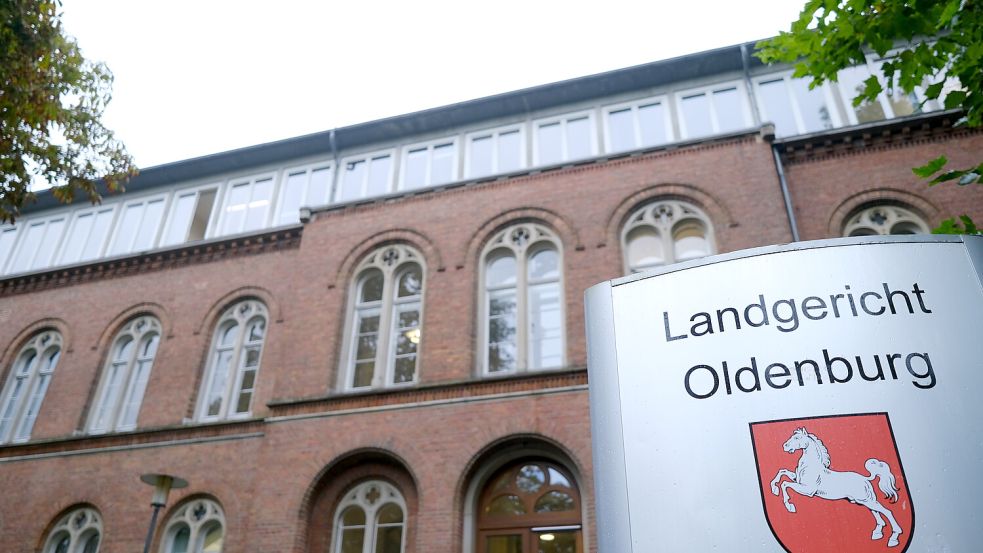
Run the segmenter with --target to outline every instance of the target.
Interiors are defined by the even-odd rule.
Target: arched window
[[[189,501],[178,509],[172,516],[165,527],[161,549],[161,553],[221,553],[223,549],[225,520],[224,513],[221,507],[214,501],[202,498]]]
[[[505,374],[520,371],[559,367],[564,364],[564,306],[561,280],[562,262],[560,242],[552,232],[543,226],[535,223],[524,223],[511,226],[497,233],[485,248],[482,257],[482,368],[485,374]]]
[[[137,419],[147,383],[159,343],[161,333],[159,321],[151,316],[141,316],[127,323],[121,330],[114,341],[97,391],[95,407],[90,416],[89,433],[130,430],[136,427]]]
[[[622,247],[625,254],[625,270],[627,274],[648,270],[659,266],[688,260],[712,254],[715,250],[713,241],[712,230],[708,217],[696,207],[681,201],[670,200],[650,203],[633,212],[622,230]]]
[[[861,210],[848,218],[843,232],[843,236],[897,235],[920,234],[930,232],[927,224],[917,215],[907,208],[895,205],[882,205],[871,206]]]
[[[580,496],[574,480],[565,469],[554,463],[543,460],[525,460],[505,466],[489,479],[479,497],[477,520],[477,553],[581,553],[583,549]]]
[[[102,531],[101,518],[97,511],[88,507],[82,507],[73,510],[62,517],[51,530],[43,548],[43,553],[98,553]]]
[[[333,553],[402,553],[404,546],[406,504],[402,496],[394,486],[382,481],[375,480],[362,483],[347,492],[337,508],[334,524]]]
[[[420,255],[411,248],[401,245],[390,245],[375,251],[359,265],[354,282],[345,353],[344,389],[395,386],[416,382],[419,346],[422,338],[421,323],[422,319],[423,271]]]
[[[9,373],[0,404],[0,443],[11,441],[21,442],[29,439],[34,425],[61,353],[62,341],[60,334],[52,330],[46,330],[37,334],[24,345],[19,352]]]
[[[235,304],[223,313],[216,327],[198,409],[198,420],[215,420],[249,415],[262,353],[268,316],[266,308],[260,301],[246,300]]]

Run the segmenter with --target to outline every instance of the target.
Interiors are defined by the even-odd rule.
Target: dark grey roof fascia
[[[396,141],[406,137],[554,107],[591,99],[733,71],[743,71],[741,43],[697,53],[499,94],[420,111],[334,129],[338,149],[342,150],[387,141]],[[126,191],[131,193],[166,185],[206,178],[234,171],[330,152],[332,130],[320,132],[146,168],[126,184]],[[37,201],[22,209],[26,213],[39,211],[59,205],[49,190],[37,193]],[[751,65],[756,67],[764,64],[752,56]],[[744,45],[753,47],[756,42],[749,42]]]

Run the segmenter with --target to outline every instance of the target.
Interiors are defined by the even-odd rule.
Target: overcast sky
[[[63,20],[67,33],[76,37],[86,58],[106,62],[115,75],[114,97],[104,120],[125,143],[141,168],[437,106],[771,36],[787,28],[802,7],[802,0],[650,0],[643,2],[605,1],[500,0],[484,2],[422,0],[393,2],[286,0],[274,2],[211,0],[150,2],[137,0],[63,0]]]

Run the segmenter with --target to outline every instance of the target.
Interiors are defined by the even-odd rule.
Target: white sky
[[[479,4],[466,1],[412,0],[381,2],[206,0],[63,0],[63,20],[67,33],[76,37],[86,58],[106,62],[115,75],[114,96],[104,120],[125,143],[140,168],[366,121],[771,36],[787,28],[802,7],[803,0],[691,0],[605,1],[499,0]]]

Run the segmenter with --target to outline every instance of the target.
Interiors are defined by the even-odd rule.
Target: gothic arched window
[[[422,334],[422,304],[424,281],[424,272],[420,253],[404,245],[390,245],[377,250],[365,258],[358,267],[353,285],[346,348],[344,352],[345,366],[343,387],[347,389],[393,386],[414,383],[417,378],[418,355]]]
[[[714,253],[712,230],[708,217],[694,205],[674,200],[665,200],[647,204],[633,212],[622,230],[622,247],[625,254],[625,270],[627,274],[649,270],[660,266],[705,256]]]
[[[559,239],[546,227],[533,223],[521,223],[509,227],[497,233],[484,249],[482,256],[481,320],[482,324],[482,372],[489,375],[558,367],[564,364],[564,299],[562,285],[562,259]]]
[[[226,310],[219,319],[213,340],[198,407],[198,420],[214,420],[249,415],[266,332],[268,316],[266,307],[258,300],[245,300],[237,303]]]
[[[406,506],[403,497],[395,487],[383,481],[373,480],[358,485],[347,492],[337,508],[334,525],[334,542],[333,553],[402,553],[405,541],[405,520]]]
[[[895,205],[888,205],[882,204],[868,207],[861,210],[848,219],[843,232],[844,236],[898,235],[921,234],[930,232],[929,228],[923,219],[907,208]]]
[[[32,337],[20,350],[9,373],[0,403],[0,443],[11,441],[21,442],[29,439],[48,387],[61,354],[62,344],[61,334],[53,330],[45,330]]]
[[[101,519],[97,511],[88,507],[83,507],[72,510],[62,517],[53,527],[42,551],[46,553],[98,553],[102,530]]]
[[[90,417],[89,432],[94,433],[135,429],[139,411],[159,343],[161,333],[159,320],[151,316],[142,316],[128,322],[117,335],[113,343],[96,395],[97,400]]]
[[[161,553],[221,553],[223,549],[225,521],[224,513],[221,507],[214,501],[202,498],[189,501],[179,508],[172,516],[165,527],[161,549]]]

